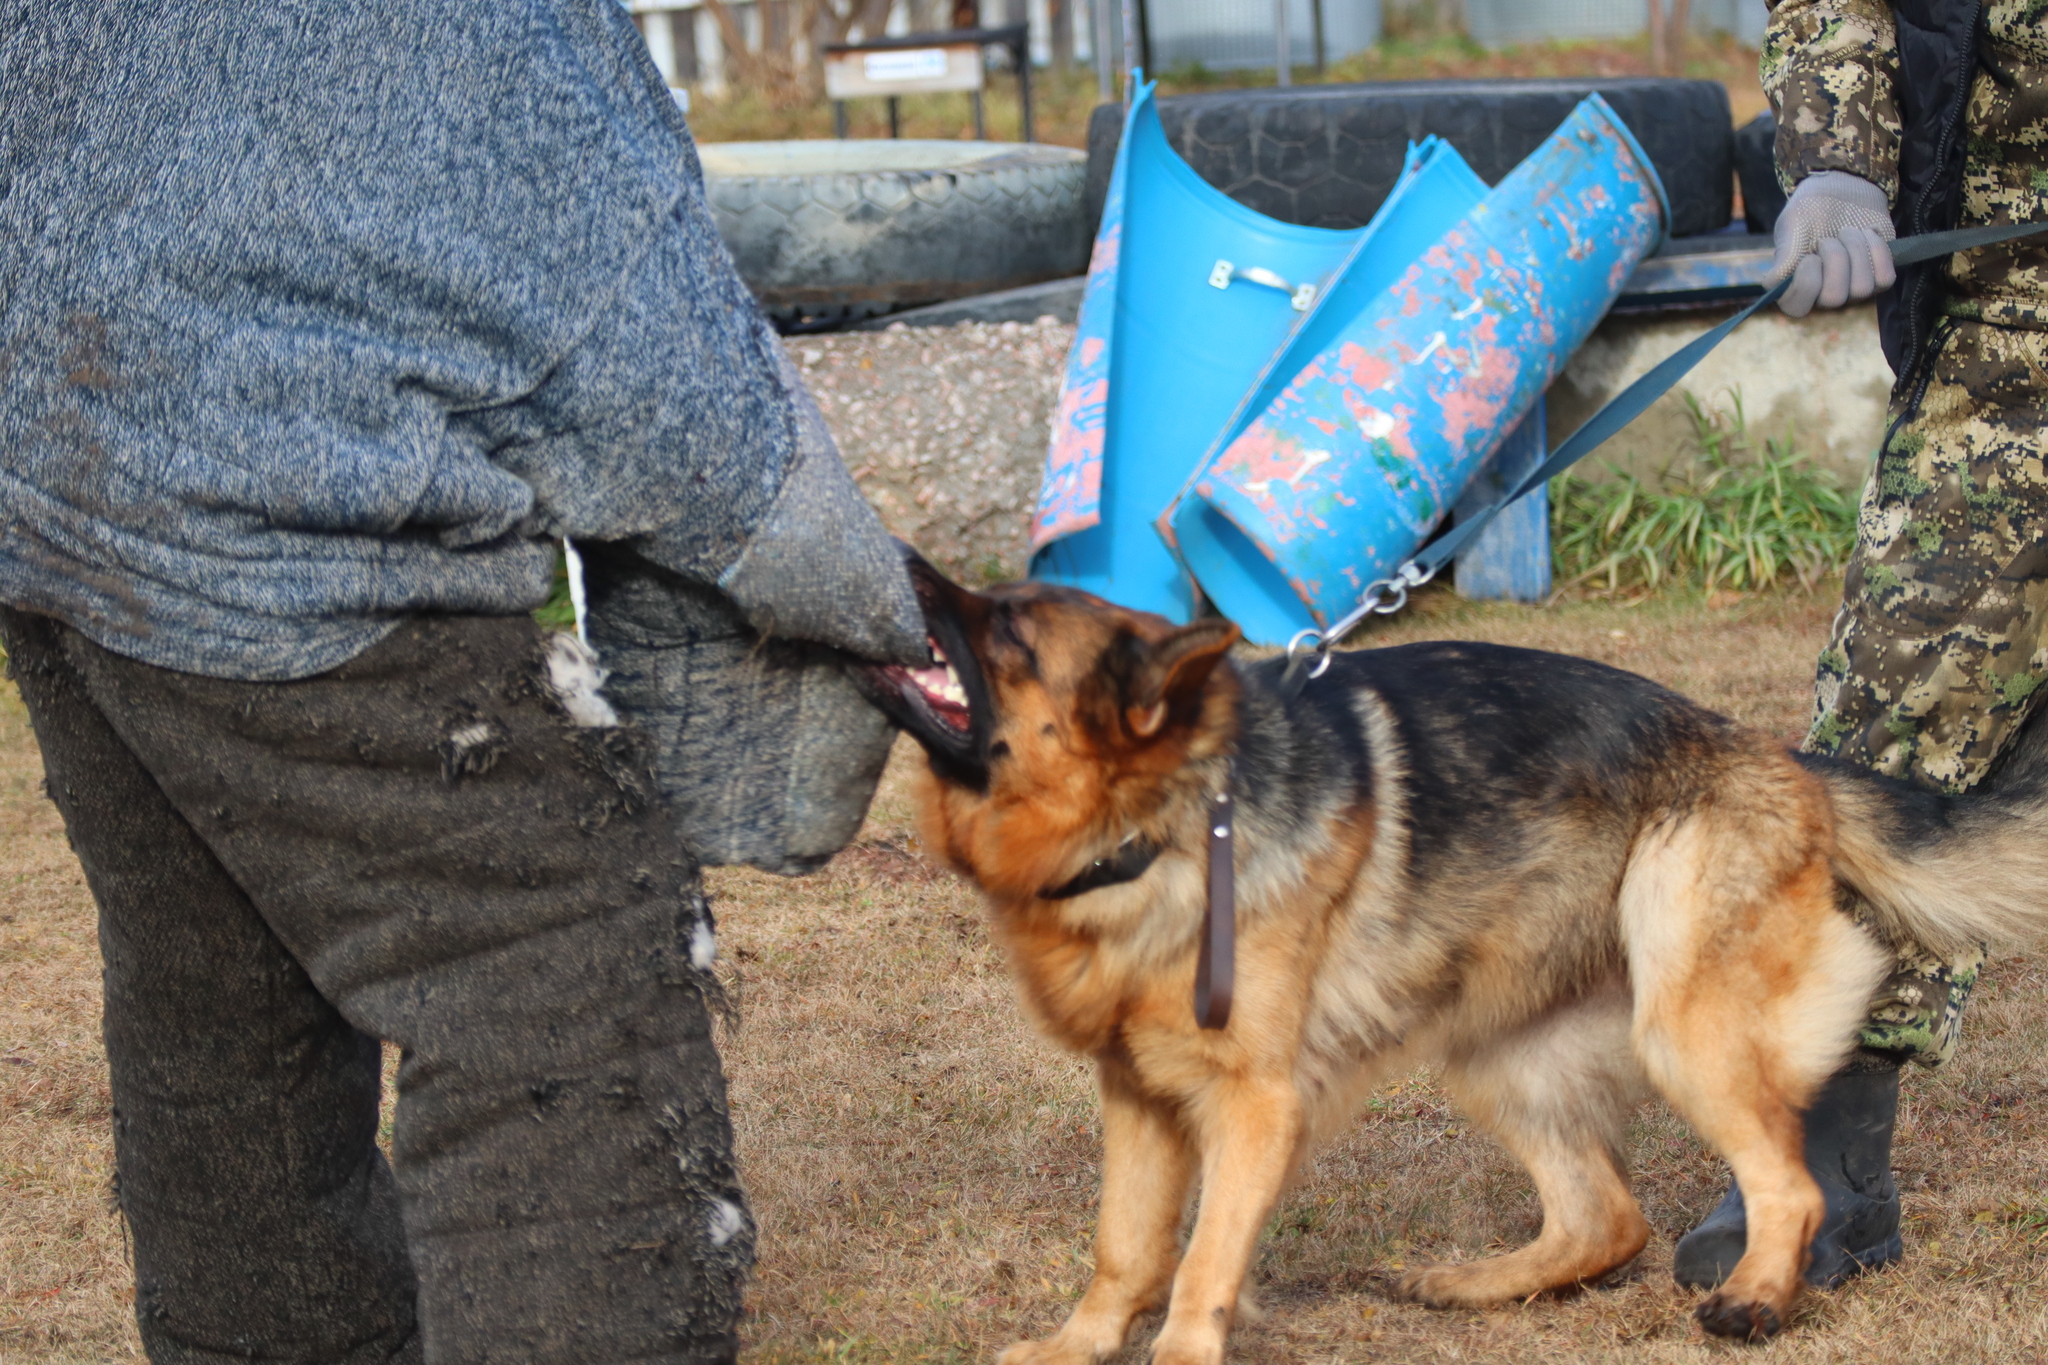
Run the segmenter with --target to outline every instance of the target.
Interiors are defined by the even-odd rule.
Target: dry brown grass
[[[120,1224],[111,1212],[110,1100],[98,1025],[99,969],[93,904],[53,808],[41,796],[41,768],[19,699],[11,686],[0,685],[0,1362],[128,1359],[137,1349],[129,1314],[132,1294]]]
[[[1087,1279],[1096,1179],[1096,1115],[1087,1067],[1032,1038],[984,932],[975,893],[919,856],[903,781],[911,755],[900,750],[860,842],[817,877],[796,883],[733,870],[711,875],[743,1025],[725,1040],[741,1154],[764,1235],[747,1332],[755,1362],[986,1361],[1003,1342],[1053,1327]],[[1646,1110],[1634,1132],[1637,1186],[1658,1236],[1614,1287],[1489,1313],[1438,1313],[1388,1301],[1381,1277],[1411,1258],[1472,1258],[1533,1235],[1538,1209],[1524,1176],[1417,1076],[1385,1089],[1278,1212],[1255,1274],[1268,1323],[1239,1330],[1233,1358],[1243,1362],[1460,1361],[1962,1361],[2048,1358],[2048,1092],[2041,1058],[2048,1040],[2048,958],[1998,961],[1973,1008],[1967,1047],[1945,1075],[1910,1075],[1897,1155],[1911,1238],[1907,1264],[1809,1302],[1793,1333],[1753,1352],[1705,1341],[1687,1319],[1691,1299],[1668,1282],[1670,1241],[1719,1196],[1723,1172],[1661,1109]],[[0,1360],[98,1360],[125,1356],[130,1343],[119,1232],[107,1209],[106,1099],[96,1038],[90,907],[48,807],[35,797],[35,760],[11,693],[0,704],[0,867],[17,894],[0,915],[0,1045],[35,1064],[0,1063],[0,1164],[10,1196],[0,1210]],[[1782,736],[1801,729],[1808,672],[1832,604],[1824,594],[1637,606],[1583,601],[1537,611],[1467,604],[1430,592],[1415,613],[1376,627],[1368,645],[1453,635],[1565,650],[1633,668]]]

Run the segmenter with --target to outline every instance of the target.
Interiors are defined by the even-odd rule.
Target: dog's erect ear
[[[1180,629],[1155,644],[1138,646],[1134,666],[1124,679],[1123,720],[1133,736],[1144,741],[1158,735],[1170,719],[1191,724],[1199,708],[1202,691],[1213,670],[1240,637],[1239,627],[1224,619],[1205,619]]]

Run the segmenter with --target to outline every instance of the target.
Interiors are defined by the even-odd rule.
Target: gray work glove
[[[1766,289],[1791,274],[1794,282],[1778,302],[1783,313],[1794,318],[1805,316],[1815,306],[1832,309],[1892,287],[1897,275],[1888,244],[1895,236],[1886,195],[1877,185],[1843,170],[1814,173],[1798,183],[1775,224],[1775,258],[1763,281]]]

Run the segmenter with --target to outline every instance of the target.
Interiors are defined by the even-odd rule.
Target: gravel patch
[[[968,586],[1023,577],[1028,556],[1028,539],[1059,382],[1074,333],[1074,326],[1045,317],[1034,323],[965,323],[944,327],[791,337],[787,343],[857,483],[892,532],[915,545],[939,568]]]

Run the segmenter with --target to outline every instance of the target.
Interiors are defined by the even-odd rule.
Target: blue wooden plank
[[[1552,581],[1547,487],[1539,487],[1500,514],[1454,562],[1454,584],[1459,594],[1472,599],[1538,602],[1550,596]],[[1477,514],[1501,499],[1513,482],[1542,462],[1547,453],[1546,407],[1542,399],[1507,437],[1454,507],[1454,522]]]
[[[1762,292],[1762,280],[1776,254],[1769,238],[1761,235],[1732,239],[1738,249],[1701,251],[1674,251],[1669,248],[1640,262],[1624,285],[1614,307],[1627,311],[1745,301]]]

